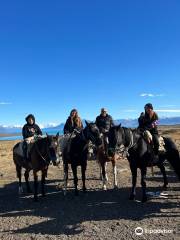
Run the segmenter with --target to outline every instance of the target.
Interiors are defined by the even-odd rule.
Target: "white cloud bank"
[[[180,109],[157,109],[154,111],[158,112],[162,112],[173,113],[180,113]]]
[[[143,97],[153,97],[151,98],[156,97],[162,97],[166,95],[164,94],[159,94],[145,93],[141,93],[140,96]]]
[[[0,102],[0,105],[11,105],[13,103],[9,102]]]

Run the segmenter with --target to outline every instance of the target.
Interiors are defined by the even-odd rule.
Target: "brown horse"
[[[22,143],[18,143],[14,146],[13,151],[13,158],[16,168],[17,176],[19,180],[19,193],[23,192],[21,181],[21,176],[22,168],[25,168],[25,172],[24,175],[26,183],[27,191],[28,193],[32,193],[29,184],[29,173],[32,169],[33,170],[34,180],[34,200],[37,201],[38,199],[38,174],[37,176],[38,171],[41,171],[41,186],[42,196],[45,196],[45,188],[44,190],[45,179],[47,175],[48,167],[51,161],[52,161],[53,165],[58,165],[59,163],[59,132],[56,136],[50,135],[45,136],[47,137],[37,139],[32,145],[31,149],[29,153],[29,161],[27,162],[24,161],[23,156],[18,153],[18,149]]]
[[[114,188],[117,188],[117,173],[116,162],[118,158],[118,155],[116,154],[111,157],[110,157],[106,154],[104,142],[104,138],[102,135],[102,140],[103,144],[101,146],[97,148],[97,160],[100,167],[100,179],[102,180],[103,184],[103,189],[106,190],[107,188],[106,186],[108,179],[106,171],[106,167],[108,162],[110,162],[112,163],[114,179]]]

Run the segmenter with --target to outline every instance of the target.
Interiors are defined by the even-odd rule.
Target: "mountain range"
[[[9,134],[16,133],[16,134],[21,132],[21,126],[8,126],[0,125],[0,133],[3,134]],[[136,119],[118,119],[113,122],[117,125],[121,123],[122,126],[129,127],[133,128],[138,126],[138,120]],[[159,120],[160,125],[175,125],[180,124],[180,117],[164,117]],[[45,126],[42,128],[45,133],[46,129],[47,131],[51,129],[52,130],[58,130],[59,132],[63,132],[64,124],[65,123],[62,123],[56,126],[49,124],[45,127]],[[85,120],[83,120],[83,124],[85,127]]]

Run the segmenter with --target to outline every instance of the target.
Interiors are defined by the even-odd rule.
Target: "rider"
[[[83,129],[83,125],[81,119],[78,115],[78,111],[76,109],[72,109],[70,113],[70,115],[66,121],[65,125],[64,126],[64,134],[73,133],[73,132],[75,129],[78,130],[78,131]]]
[[[151,103],[147,103],[144,107],[145,111],[145,113],[141,113],[140,117],[138,119],[139,125],[139,129],[144,130],[142,131],[148,130],[151,134],[153,138],[154,149],[155,159],[158,159],[159,144],[158,131],[157,124],[158,126],[158,117],[157,113],[153,110],[153,105]]]
[[[36,123],[35,125],[35,119],[34,115],[30,114],[25,118],[25,119],[27,123],[23,126],[22,133],[24,141],[23,142],[23,151],[24,159],[27,163],[28,160],[27,155],[27,143],[26,139],[30,137],[41,136],[42,136],[42,132],[40,128]]]
[[[111,116],[108,113],[107,109],[103,108],[101,110],[101,114],[98,116],[97,116],[95,124],[96,122],[96,124],[99,129],[100,133],[104,134],[103,135],[104,142],[105,152],[107,155],[108,141],[108,137],[109,129],[113,126],[114,126],[113,120]]]

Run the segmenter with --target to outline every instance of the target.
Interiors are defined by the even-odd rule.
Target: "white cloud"
[[[180,109],[157,109],[154,111],[158,112],[162,112],[175,113],[180,113]]]
[[[41,123],[39,124],[40,128],[48,128],[55,127],[59,124],[57,123]]]
[[[147,93],[143,93],[139,95],[142,97],[162,97],[165,95],[163,94],[157,94]]]
[[[11,105],[13,103],[9,102],[0,102],[0,105]]]
[[[171,104],[168,104],[159,106],[161,108],[173,108],[178,106],[176,105]]]

